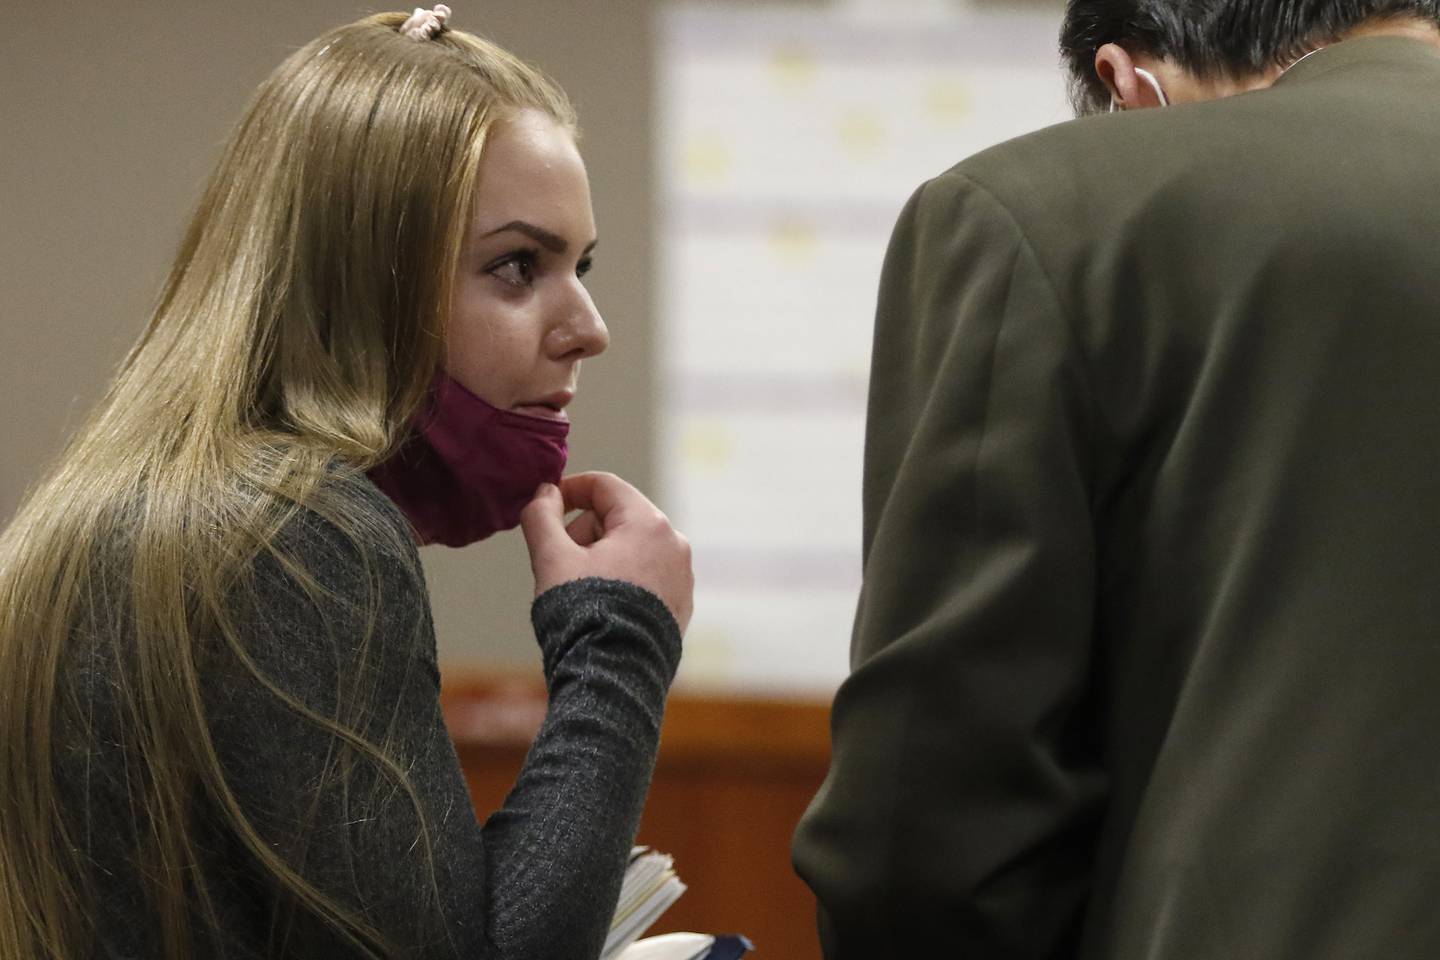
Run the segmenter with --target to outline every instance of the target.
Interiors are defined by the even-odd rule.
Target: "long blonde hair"
[[[226,148],[190,223],[156,309],[97,409],[0,538],[0,959],[88,956],[95,933],[87,921],[94,895],[54,768],[66,656],[84,622],[126,647],[115,657],[123,746],[142,772],[129,789],[132,808],[145,811],[143,875],[168,958],[193,954],[196,922],[215,915],[207,879],[196,877],[195,795],[204,794],[249,854],[292,902],[323,918],[366,954],[386,953],[380,933],[304,880],[249,822],[226,778],[209,734],[196,649],[200,634],[215,635],[258,676],[227,602],[263,553],[273,556],[311,592],[325,591],[280,550],[276,534],[302,509],[313,510],[345,531],[366,561],[378,549],[406,555],[387,521],[356,513],[342,487],[398,447],[442,363],[451,283],[487,131],[518,109],[537,108],[573,130],[575,115],[559,88],[489,41],[452,29],[421,42],[397,34],[403,13],[386,13],[333,30],[294,53],[262,84]],[[355,716],[329,716],[291,705],[415,796],[385,747],[360,738]],[[260,676],[277,698],[287,694]]]

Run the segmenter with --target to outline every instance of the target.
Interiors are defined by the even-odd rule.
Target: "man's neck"
[[[1419,40],[1440,49],[1440,26],[1431,21],[1408,17],[1375,20],[1358,26],[1343,35],[1341,41],[1366,37],[1401,37]]]

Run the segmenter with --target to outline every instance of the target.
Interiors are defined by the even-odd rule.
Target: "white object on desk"
[[[701,960],[715,943],[714,936],[692,933],[671,933],[641,940],[632,944],[617,955],[616,960]]]

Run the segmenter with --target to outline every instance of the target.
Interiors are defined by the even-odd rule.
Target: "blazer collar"
[[[1305,82],[1326,74],[1358,67],[1381,65],[1422,66],[1440,70],[1440,49],[1420,40],[1407,37],[1383,36],[1370,36],[1346,40],[1322,48],[1297,62],[1275,81],[1275,85]]]

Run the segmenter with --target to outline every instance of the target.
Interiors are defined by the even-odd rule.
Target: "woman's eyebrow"
[[[513,220],[481,236],[481,240],[509,231],[518,232],[529,237],[553,253],[562,254],[568,249],[568,243],[564,238],[550,231],[523,220]],[[589,253],[597,244],[598,240],[592,240],[585,249],[584,253]]]

